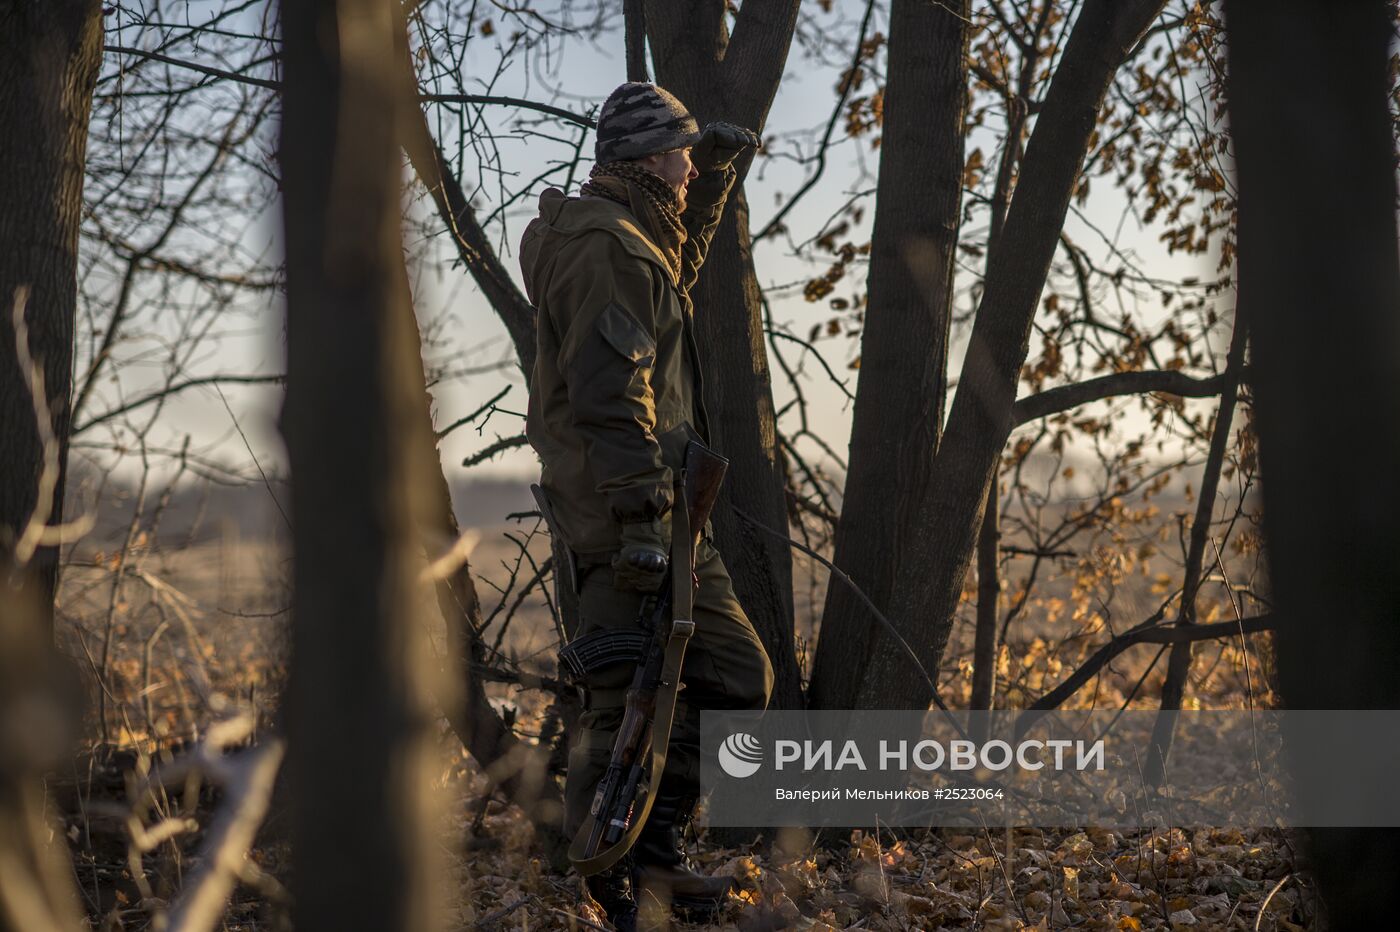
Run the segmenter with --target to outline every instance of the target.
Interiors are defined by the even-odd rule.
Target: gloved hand
[[[726,168],[747,148],[761,148],[762,143],[758,135],[740,125],[724,122],[713,122],[706,126],[700,139],[691,150],[691,160],[696,169],[702,173]]]
[[[621,547],[611,563],[617,581],[641,592],[656,592],[665,581],[670,547],[670,522],[668,518],[654,518],[650,521],[630,522],[622,524]]]

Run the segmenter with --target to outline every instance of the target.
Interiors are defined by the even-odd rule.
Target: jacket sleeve
[[[597,490],[606,496],[615,519],[624,523],[647,520],[668,510],[672,500],[672,470],[662,463],[662,451],[655,437],[656,411],[650,380],[656,354],[656,325],[651,264],[628,254],[609,232],[585,232],[561,249],[554,271],[548,304],[560,337],[559,371],[564,375],[574,425],[581,434]]]
[[[688,235],[682,249],[681,290],[687,294],[694,284],[707,255],[711,240],[722,216],[727,199],[737,174],[732,166],[698,175],[687,188],[687,203],[681,219]]]

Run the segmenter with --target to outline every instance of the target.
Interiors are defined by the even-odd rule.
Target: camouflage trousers
[[[734,593],[729,575],[717,550],[705,538],[697,547],[695,571],[699,583],[693,606],[694,633],[687,647],[661,791],[666,797],[698,797],[700,760],[699,731],[701,709],[764,710],[773,686],[773,672],[765,650]],[[571,745],[565,787],[564,827],[567,837],[573,837],[586,818],[594,793],[607,768],[613,741],[623,718],[625,692],[636,668],[631,663],[616,663],[593,672],[586,682],[585,707]],[[579,599],[580,623],[578,637],[602,628],[634,629],[643,595],[615,587],[610,566],[583,567]]]

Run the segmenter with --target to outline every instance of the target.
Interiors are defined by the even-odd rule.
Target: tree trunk
[[[1264,519],[1271,585],[1280,624],[1277,641],[1280,690],[1290,709],[1400,709],[1400,681],[1394,673],[1400,646],[1400,484],[1400,263],[1397,259],[1395,153],[1388,99],[1392,83],[1387,51],[1394,24],[1386,4],[1290,0],[1266,6],[1227,0],[1230,117],[1239,176],[1239,265],[1253,314],[1251,372],[1264,478]],[[1400,876],[1400,831],[1347,828],[1309,831],[1310,862],[1327,905],[1332,929],[1358,929],[1393,925],[1390,897]],[[1337,779],[1324,786],[1306,782],[1297,789],[1305,798],[1338,791]]]
[[[437,927],[437,890],[432,873],[434,824],[427,804],[433,761],[432,680],[420,603],[418,533],[432,521],[432,449],[411,426],[423,417],[422,371],[400,239],[400,129],[411,112],[397,72],[399,34],[390,0],[304,0],[284,4],[284,119],[281,144],[288,278],[288,393],[281,423],[292,466],[294,544],[293,659],[288,688],[289,759],[293,804],[295,922],[298,929],[431,929]],[[364,896],[366,878],[373,878],[373,896]]]
[[[736,188],[714,240],[695,293],[697,332],[706,371],[706,400],[712,444],[732,463],[723,488],[726,501],[774,530],[787,531],[784,468],[776,441],[776,419],[762,323],[759,290],[750,249],[748,209],[744,193]],[[713,520],[720,550],[740,601],[767,649],[775,674],[771,708],[801,708],[801,681],[794,648],[791,555],[786,544],[754,528],[728,508],[719,507]]]
[[[991,710],[994,703],[998,649],[999,598],[1001,590],[999,464],[989,484],[977,546],[977,568],[978,590],[970,709]],[[1006,214],[1023,148],[1023,139],[1031,92],[1039,65],[1039,32],[1037,28],[1028,51],[1023,49],[1016,95],[1007,95],[1008,124],[990,207],[989,256],[1005,225]],[[988,720],[975,722],[985,739]]]
[[[1039,298],[1104,95],[1115,72],[1163,6],[1162,0],[1088,0],[1078,16],[1031,136],[1005,226],[989,257],[987,280],[952,408],[915,526],[921,529],[900,561],[890,616],[930,673],[935,674],[949,635],[981,523],[983,503],[1013,423],[1013,403]],[[866,667],[857,706],[867,708],[924,708],[931,701],[925,684],[890,636],[881,635]]]
[[[72,365],[77,295],[78,243],[90,105],[101,57],[102,6],[95,0],[0,0],[0,475],[0,550],[10,553],[31,516],[51,524],[61,523],[71,409]],[[21,372],[10,314],[19,288],[29,289],[25,312],[30,352],[41,374],[57,450],[57,463],[45,477],[45,453],[26,372]],[[52,637],[52,602],[57,584],[59,547],[42,545],[27,561],[44,607],[35,621]]]
[[[1243,366],[1248,330],[1237,303],[1234,330],[1226,364],[1227,381],[1218,407],[1199,492],[1198,506],[1190,534],[1177,624],[1190,625],[1197,623],[1196,606],[1203,570],[1205,552],[1238,396],[1239,373]],[[1172,645],[1159,708],[1170,713],[1180,710],[1192,661],[1194,642],[1185,642]],[[1143,780],[1148,786],[1160,786],[1165,775],[1176,721],[1175,714],[1160,715],[1154,726],[1153,747],[1144,765]]]
[[[970,709],[975,710],[992,710],[995,691],[995,673],[998,650],[998,607],[1001,581],[999,567],[1000,558],[999,499],[997,484],[995,479],[989,485],[987,501],[984,506],[983,522],[978,536],[978,592]]]
[[[749,162],[744,163],[693,294],[712,444],[732,462],[714,521],[718,547],[731,574],[737,594],[769,653],[775,676],[771,708],[799,708],[803,702],[793,638],[791,555],[786,545],[752,527],[724,505],[733,505],[777,532],[788,529],[783,464],[778,446],[769,367],[765,347],[759,288],[753,264],[747,204],[741,186]],[[761,133],[787,58],[799,4],[796,0],[746,0],[730,39],[723,0],[646,4],[646,24],[660,83],[683,100],[701,123],[721,119],[739,123]]]
[[[644,0],[624,0],[623,6],[624,16],[624,39],[627,81],[632,82],[646,82],[650,80],[646,59],[646,34]]]
[[[71,402],[71,375],[77,296],[78,243],[90,105],[101,56],[101,5],[87,0],[0,0],[0,932],[42,932],[80,927],[78,900],[64,838],[47,820],[42,775],[65,759],[75,734],[82,693],[73,671],[53,648],[53,616],[60,550],[23,533],[32,519],[47,525],[61,523]],[[17,290],[28,290],[24,306],[25,353],[20,353],[13,318]],[[51,440],[47,445],[36,420],[35,400],[46,408]],[[38,399],[31,390],[35,375],[42,379]]]
[[[967,99],[967,1],[941,5],[895,0],[891,13],[883,134],[865,317],[845,490],[833,559],[881,610],[888,607],[902,560],[924,532],[915,505],[928,483],[943,423],[955,256],[960,220]],[[808,700],[814,708],[850,708],[858,695],[878,623],[848,586],[829,586]]]
[[[82,928],[77,891],[64,833],[47,816],[43,775],[67,764],[75,741],[83,697],[80,682],[71,666],[59,658],[43,619],[52,612],[52,603],[35,584],[11,589],[11,565],[0,555],[0,701],[0,932],[65,932]]]

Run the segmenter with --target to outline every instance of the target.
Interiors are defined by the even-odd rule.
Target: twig
[[[43,373],[34,361],[29,348],[28,330],[24,315],[30,289],[22,286],[15,290],[12,309],[12,324],[14,332],[17,362],[28,389],[42,446],[42,462],[34,508],[14,548],[13,561],[17,567],[25,566],[45,540],[60,472],[60,446],[53,429],[52,414],[48,406]]]
[[[524,896],[514,902],[483,917],[475,924],[474,929],[485,929],[492,926],[531,901],[534,897]]]
[[[594,923],[566,910],[550,907],[551,912],[566,918],[574,922],[592,929],[599,930],[599,932],[608,932],[607,927]]]
[[[528,440],[524,434],[499,440],[478,453],[463,460],[462,467],[471,467],[487,460],[502,452],[515,448],[527,445]]]
[[[219,776],[225,791],[225,803],[201,850],[201,865],[185,885],[170,917],[169,932],[210,932],[220,923],[228,899],[245,870],[245,859],[269,807],[276,776],[284,753],[284,743],[279,739],[273,739],[256,750],[245,752],[236,759],[222,758]],[[214,740],[215,734],[212,728],[205,746]]]
[[[502,621],[492,645],[492,653],[499,654],[501,644],[516,613],[535,586],[542,583],[543,579],[553,568],[553,555],[536,567],[534,574],[520,591]],[[488,626],[504,606],[504,598],[501,604],[486,622]]]
[[[904,652],[907,657],[923,677],[929,690],[931,701],[943,712],[945,717],[962,738],[970,740],[966,731],[954,717],[939,693],[936,683],[911,647],[891,621],[881,612],[857,584],[847,574],[814,550],[769,527],[731,503],[731,510],[742,519],[759,530],[776,538],[819,562],[828,569],[833,576],[849,587]]]
[[[432,561],[419,575],[419,582],[424,584],[440,582],[448,579],[469,562],[472,552],[481,539],[481,534],[472,528],[461,534],[447,551]]]
[[[821,177],[826,166],[826,156],[833,131],[851,91],[856,83],[856,73],[864,57],[865,40],[875,4],[872,0],[868,0],[856,39],[854,56],[849,69],[840,82],[840,91],[835,105],[826,125],[817,155],[817,166],[814,172],[782,207],[752,239],[755,244],[782,228],[782,221],[801,198],[808,193]]]
[[[1212,536],[1210,541],[1220,573],[1226,589],[1226,597],[1229,602],[1239,630],[1239,637],[1246,677],[1248,707],[1250,716],[1252,747],[1257,779],[1267,805],[1268,799],[1267,787],[1262,771],[1262,764],[1260,760],[1255,712],[1255,698],[1250,667],[1249,651],[1243,628],[1242,614],[1231,590],[1230,580],[1223,563],[1219,548]]]
[[[1030,925],[1029,919],[1023,904],[1015,893],[1013,882],[1005,859],[999,853],[995,844],[992,840],[984,820],[982,828],[990,850],[1006,884],[1009,899],[1020,915],[1023,923],[1026,927]]]
[[[292,527],[290,520],[277,497],[270,482],[230,406],[219,385],[216,381],[213,385],[231,420],[254,464],[272,500],[288,529]]]
[[[855,397],[847,387],[846,380],[839,379],[821,354],[810,342],[780,330],[770,328],[766,331],[771,338],[781,338],[799,344],[812,353],[826,372],[833,383],[839,388],[849,401],[854,401]]]
[[[587,116],[575,113],[564,108],[514,97],[495,95],[450,94],[420,94],[419,101],[427,103],[450,103],[495,104],[533,110],[558,117],[564,120],[589,129],[596,129],[596,121]]]
[[[119,406],[94,417],[72,429],[71,434],[78,435],[93,427],[136,409],[158,401],[189,388],[207,385],[224,384],[273,384],[285,381],[285,375],[214,375],[188,379]]]
[[[120,54],[128,54],[213,77],[232,81],[237,83],[279,91],[281,85],[277,81],[251,76],[174,58],[154,51],[108,44],[103,47],[104,51]]]
[[[1270,902],[1273,898],[1292,876],[1292,874],[1288,874],[1281,878],[1278,882],[1270,891],[1262,903],[1256,916],[1254,927],[1254,932],[1259,932],[1264,914]]]
[[[451,424],[436,432],[435,439],[440,440],[459,427],[470,423],[485,412],[491,409],[510,391],[513,386],[507,385],[498,393],[470,414],[455,421]]]

